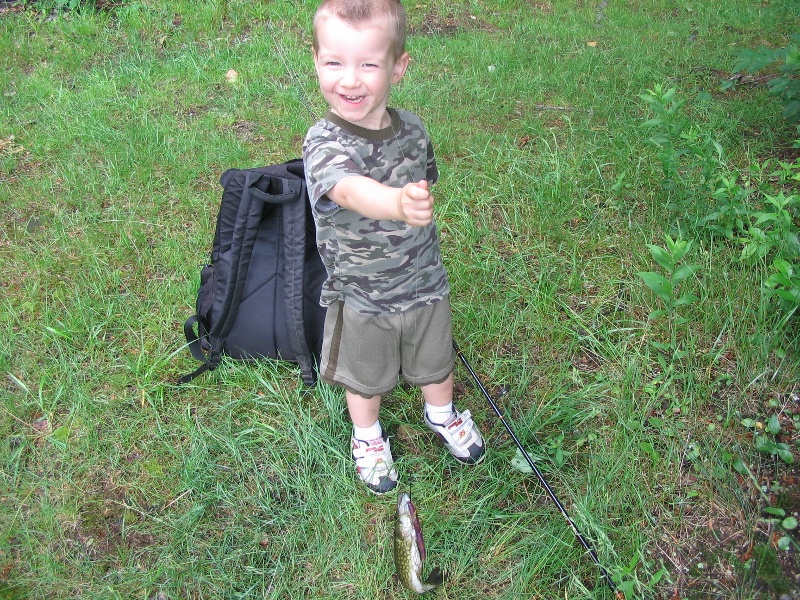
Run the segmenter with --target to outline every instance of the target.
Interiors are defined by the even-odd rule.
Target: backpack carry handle
[[[302,182],[298,180],[291,180],[280,177],[269,177],[270,180],[266,191],[263,191],[256,186],[261,179],[268,176],[262,176],[250,182],[250,194],[253,199],[266,203],[275,204],[286,204],[298,200],[301,196],[302,186]],[[269,188],[276,183],[283,189],[277,193],[271,192]]]
[[[304,170],[297,173],[300,179],[296,179],[263,173],[250,172],[247,176],[242,191],[242,196],[246,193],[257,201],[273,204],[284,204],[292,202],[302,197]],[[228,184],[232,178],[243,170],[232,168],[224,172],[220,179],[220,183],[223,188],[227,188]]]

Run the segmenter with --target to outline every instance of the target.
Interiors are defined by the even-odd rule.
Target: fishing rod
[[[484,397],[502,423],[507,432],[549,496],[571,528],[575,536],[590,556],[605,581],[615,595],[617,599],[624,600],[624,595],[617,587],[606,570],[600,562],[597,554],[586,538],[582,534],[573,520],[548,483],[543,474],[523,446],[512,428],[506,420],[500,409],[487,390],[454,339],[452,343],[456,354],[468,371],[481,391]]]

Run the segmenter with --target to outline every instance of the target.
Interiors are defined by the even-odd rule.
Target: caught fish
[[[420,594],[430,591],[442,583],[443,579],[442,573],[438,567],[433,569],[426,580],[422,581],[422,569],[426,554],[423,536],[419,519],[409,493],[404,492],[398,494],[394,542],[394,556],[397,575],[403,585],[407,588]]]

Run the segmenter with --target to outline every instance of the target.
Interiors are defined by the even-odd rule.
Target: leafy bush
[[[738,250],[740,260],[747,265],[766,265],[770,273],[762,285],[764,296],[778,300],[784,324],[800,307],[800,194],[790,193],[800,179],[800,159],[790,163],[770,159],[743,171],[726,165],[722,146],[714,137],[692,122],[684,113],[685,99],[676,99],[676,89],[657,85],[640,96],[655,115],[643,124],[651,133],[648,143],[656,148],[664,177],[664,188],[670,195],[669,207],[677,217],[680,232],[707,239],[722,239],[726,245]],[[797,91],[800,103],[800,86],[785,85],[780,89]],[[786,53],[787,61],[799,60],[794,51]],[[656,282],[645,279],[645,283],[652,289]]]
[[[772,49],[761,46],[757,49],[743,49],[738,54],[738,61],[733,68],[734,75],[742,72],[750,74],[763,70],[775,63],[780,63],[778,67],[779,75],[768,82],[769,94],[780,97],[784,106],[783,115],[790,124],[800,123],[800,34],[792,34],[787,48]],[[734,85],[735,80],[724,83],[723,88],[728,88]]]
[[[83,8],[93,7],[95,4],[95,0],[35,0],[32,3],[36,8],[43,11],[64,10],[77,10]]]

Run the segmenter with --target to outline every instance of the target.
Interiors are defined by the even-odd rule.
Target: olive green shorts
[[[387,394],[397,386],[399,374],[412,385],[421,386],[445,381],[454,368],[451,313],[449,297],[433,304],[397,314],[375,316],[358,313],[338,301],[327,307],[320,371],[320,378],[328,383],[341,386],[364,397]]]

